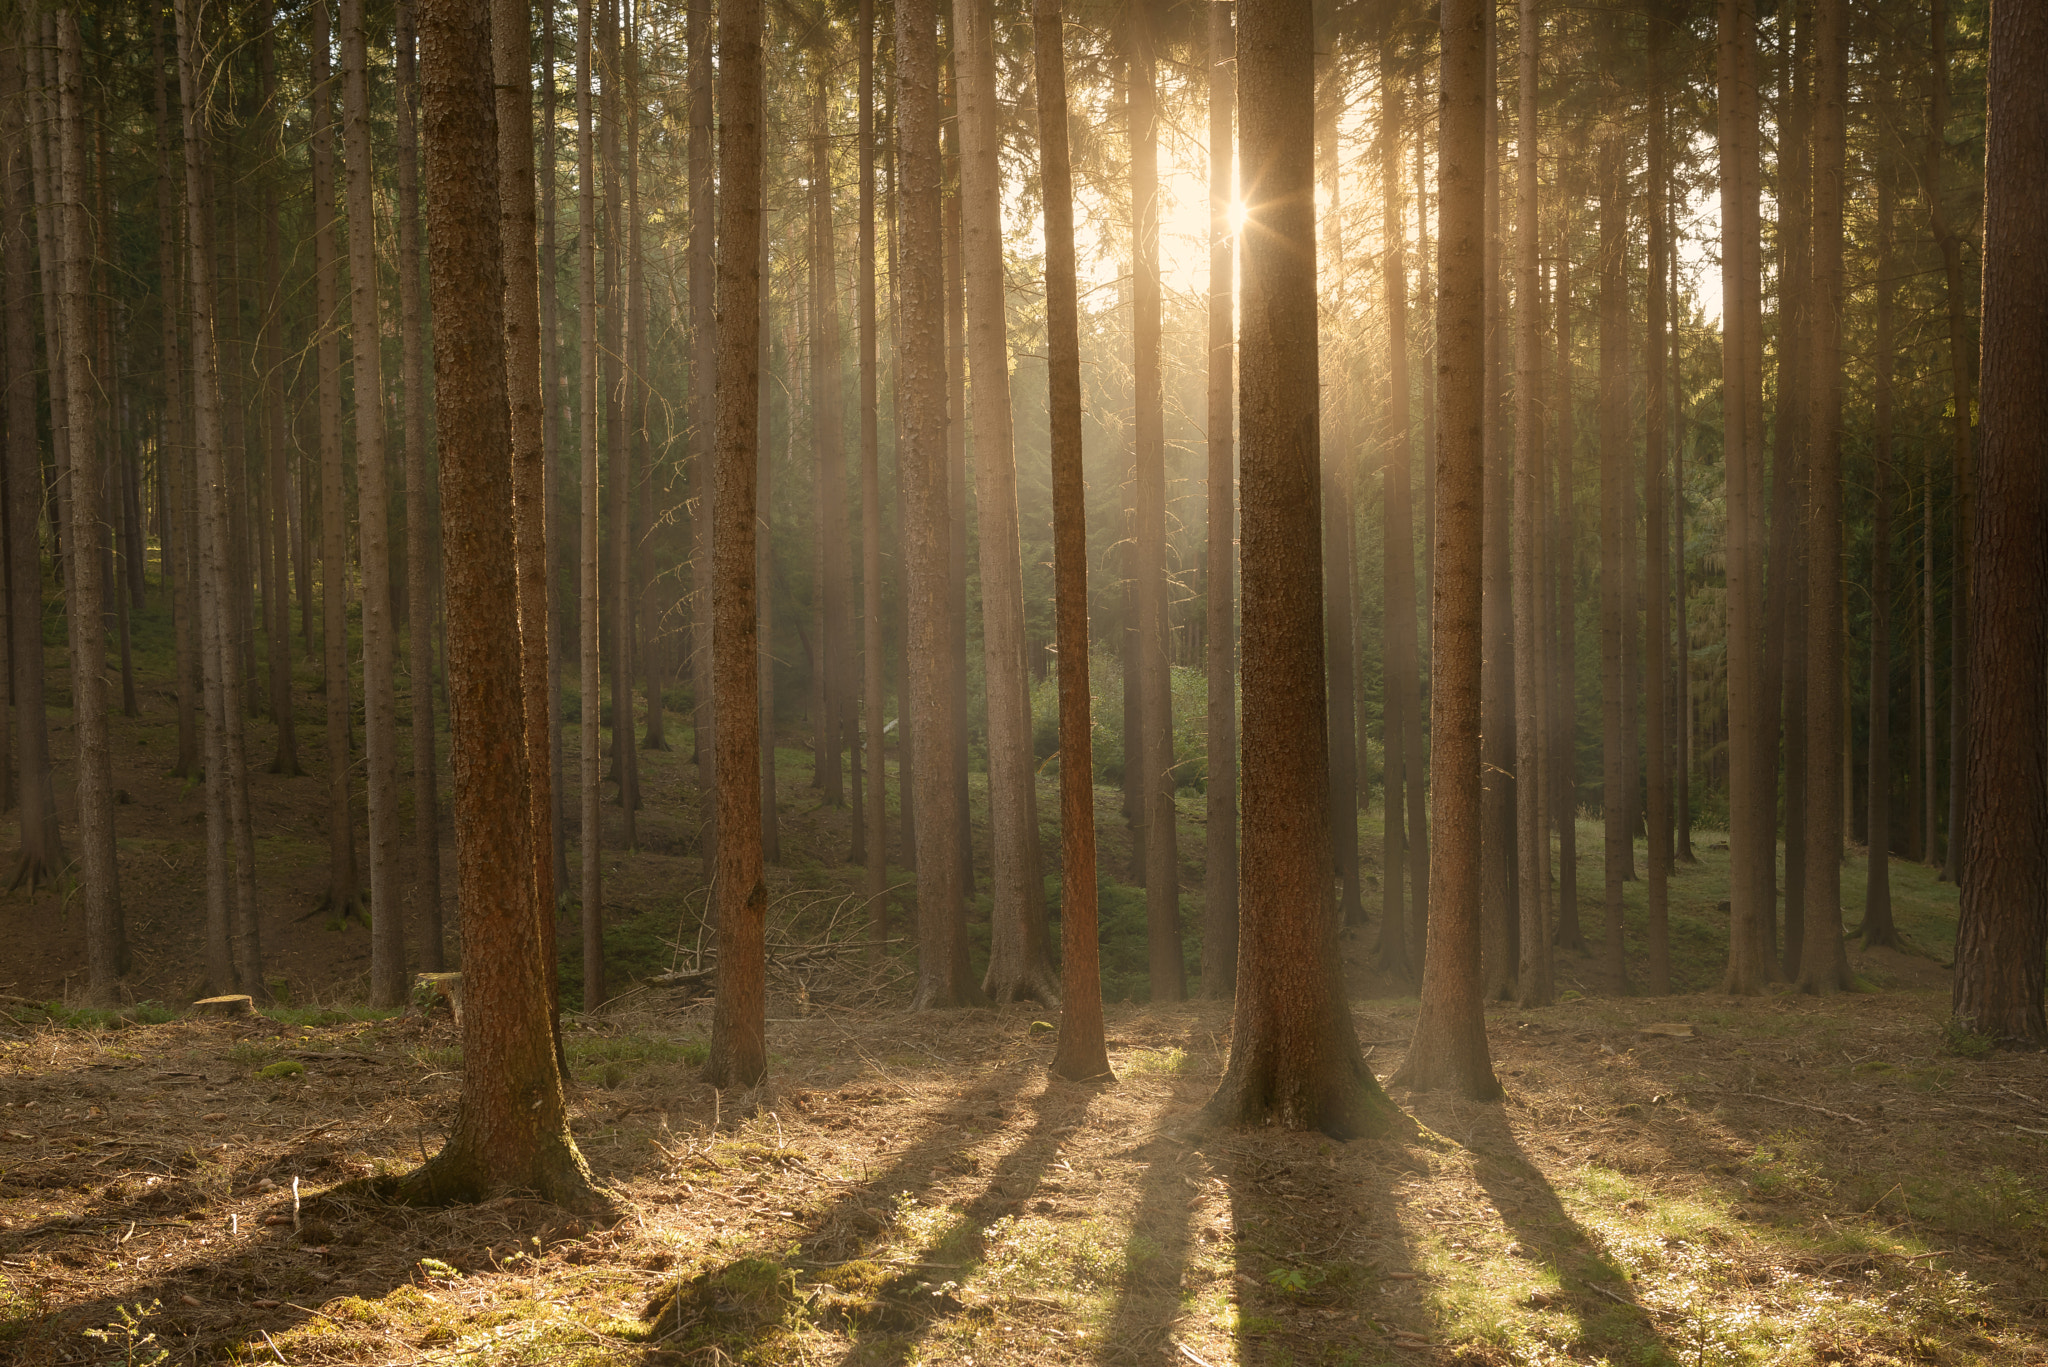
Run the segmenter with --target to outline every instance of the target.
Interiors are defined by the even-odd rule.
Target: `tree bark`
[[[689,118],[688,144],[690,232],[688,247],[690,315],[690,378],[688,419],[693,451],[690,480],[690,538],[692,609],[693,745],[700,795],[704,873],[708,882],[716,863],[715,703],[712,654],[713,530],[715,523],[715,480],[712,471],[716,401],[717,336],[716,291],[716,199],[713,143],[714,91],[711,0],[691,0],[688,6]]]
[[[1439,123],[1440,213],[1437,310],[1438,438],[1431,684],[1432,911],[1420,1006],[1413,1041],[1393,1084],[1421,1091],[1444,1089],[1482,1101],[1499,1096],[1485,1037],[1480,969],[1481,799],[1481,515],[1485,431],[1483,230],[1487,78],[1484,18],[1478,0],[1445,0],[1440,11],[1442,62]]]
[[[1382,735],[1385,798],[1382,860],[1383,910],[1377,963],[1382,974],[1397,982],[1414,982],[1425,945],[1407,932],[1423,918],[1409,914],[1403,876],[1419,909],[1426,899],[1426,865],[1414,860],[1414,848],[1427,843],[1408,796],[1422,788],[1410,775],[1423,769],[1422,755],[1409,749],[1410,733],[1419,736],[1420,706],[1412,485],[1412,436],[1404,212],[1401,194],[1400,134],[1405,115],[1405,93],[1398,75],[1392,41],[1382,48],[1380,73],[1382,86],[1381,130],[1384,207],[1384,285],[1388,323],[1389,405],[1387,459],[1382,492],[1382,558],[1384,615]]]
[[[1892,846],[1892,726],[1893,501],[1897,483],[1893,441],[1894,319],[1896,289],[1893,280],[1894,182],[1891,156],[1880,152],[1874,169],[1876,209],[1875,220],[1872,473],[1874,489],[1870,573],[1871,623],[1867,733],[1866,883],[1861,937],[1865,947],[1902,948],[1893,913],[1889,869]],[[1891,133],[1887,98],[1896,47],[1889,34],[1880,39],[1881,126]]]
[[[406,535],[409,700],[413,759],[414,831],[412,896],[425,972],[443,971],[445,954],[441,899],[438,778],[433,710],[433,624],[431,506],[427,485],[426,412],[424,321],[421,317],[415,0],[400,0],[396,7],[396,92],[398,139],[398,232],[401,362],[404,402],[404,473],[407,504]],[[553,964],[552,918],[544,935],[545,962]],[[538,904],[550,909],[551,899]]]
[[[1345,1000],[1328,850],[1326,709],[1322,652],[1314,162],[1313,15],[1307,0],[1247,6],[1238,34],[1238,76],[1243,97],[1240,147],[1245,183],[1262,187],[1257,218],[1246,238],[1242,269],[1243,769],[1245,803],[1240,897],[1243,931],[1236,1015],[1227,1071],[1206,1112],[1217,1123],[1252,1126],[1270,1123],[1347,1137],[1381,1127],[1390,1109],[1363,1057]]]
[[[1598,153],[1600,260],[1599,324],[1600,580],[1604,853],[1604,917],[1601,966],[1608,990],[1615,995],[1628,994],[1623,912],[1624,884],[1631,871],[1633,813],[1629,806],[1623,694],[1627,687],[1623,625],[1627,607],[1623,524],[1628,515],[1628,484],[1623,468],[1628,440],[1628,379],[1624,335],[1628,319],[1624,146],[1618,129],[1602,139]],[[1612,16],[1604,16],[1609,35],[1601,50],[1612,53]]]
[[[4,311],[5,378],[6,480],[8,651],[19,751],[20,854],[8,886],[10,890],[26,883],[32,891],[64,865],[51,771],[44,677],[42,568],[40,550],[43,474],[37,429],[34,341],[36,294],[30,218],[33,206],[24,100],[26,89],[20,46],[0,46],[0,195],[5,197],[4,218],[0,218],[0,269],[4,269],[7,301]]]
[[[846,634],[849,578],[845,492],[846,480],[839,337],[828,77],[822,65],[832,54],[819,52],[820,69],[813,73],[811,160],[811,310],[810,345],[816,517],[819,569],[816,601],[820,614],[816,673],[821,705],[813,721],[815,770],[824,805],[843,808],[846,801],[841,755],[851,738],[842,733],[849,642]]]
[[[62,330],[69,430],[70,521],[67,530],[72,552],[65,581],[77,757],[76,775],[82,904],[86,939],[87,999],[104,1005],[115,1002],[129,966],[116,854],[104,660],[102,559],[98,551],[104,483],[100,448],[92,426],[97,378],[93,373],[87,313],[93,243],[84,198],[84,115],[79,33],[75,11],[57,15],[56,98],[60,168],[57,193],[63,224]],[[188,141],[195,129],[188,117]]]
[[[875,0],[860,0],[857,37],[859,72],[859,209],[857,280],[862,546],[862,700],[865,725],[867,795],[863,814],[866,820],[864,887],[872,919],[870,961],[879,963],[888,930],[887,866],[885,649],[881,538],[881,501],[878,420],[878,329],[877,324],[875,146]]]
[[[1658,997],[1670,994],[1669,881],[1672,861],[1671,774],[1668,709],[1669,649],[1666,576],[1668,555],[1665,530],[1666,294],[1668,167],[1664,59],[1670,23],[1662,11],[1649,14],[1648,73],[1648,265],[1645,296],[1647,318],[1644,471],[1645,552],[1644,557],[1644,701],[1647,911],[1647,992]]]
[[[599,529],[598,430],[599,414],[596,249],[596,166],[592,135],[592,0],[582,0],[578,7],[577,58],[580,413],[579,588],[580,674],[580,877],[584,1007],[593,1010],[604,997],[601,841],[601,689],[599,637]]]
[[[1059,695],[1062,888],[1061,1015],[1052,1072],[1075,1081],[1109,1074],[1103,1024],[1099,968],[1088,608],[1088,559],[1082,429],[1078,291],[1061,0],[1035,0],[1034,51],[1039,127],[1041,189],[1046,250],[1046,303],[1056,585],[1055,601]],[[1227,26],[1228,6],[1219,3],[1211,13],[1212,45],[1220,11]]]
[[[1025,640],[1025,617],[1009,380],[997,97],[992,0],[954,0],[954,55],[960,97],[962,258],[975,438],[975,470],[988,735],[992,875],[991,952],[982,990],[995,1002],[1059,1000],[1046,929]]]
[[[1485,55],[1482,74],[1484,127],[1482,270],[1486,287],[1483,330],[1484,484],[1482,512],[1481,775],[1481,967],[1483,996],[1490,1001],[1514,997],[1518,947],[1516,880],[1516,810],[1511,519],[1513,464],[1512,436],[1505,417],[1503,237],[1499,164],[1496,6],[1486,6],[1482,15]]]
[[[493,0],[492,55],[497,125],[500,228],[504,266],[504,319],[513,488],[514,552],[521,648],[523,723],[530,775],[541,776],[541,756],[550,754],[550,581],[547,536],[547,416],[543,397],[531,77],[531,0]],[[550,976],[551,1014],[558,991],[553,988],[555,888],[552,784],[535,781],[529,793],[534,879],[533,906]],[[586,997],[585,1010],[595,1009],[599,1001]]]
[[[2048,390],[2048,340],[2040,321],[2048,311],[2048,273],[2035,247],[2048,193],[2048,93],[2039,76],[2048,65],[2048,17],[2029,7],[2000,4],[1991,13],[1982,319],[1981,505],[1975,523],[1968,627],[1970,696],[1961,889],[1953,1009],[1958,1025],[2012,1047],[2048,1045],[2048,1020],[2044,1020],[2044,943],[2048,937],[2048,639],[2038,598],[2048,575],[2048,462],[2038,415]]]
[[[1145,836],[1143,854],[1146,896],[1149,985],[1153,1002],[1174,1002],[1185,998],[1185,972],[1179,913],[1177,813],[1174,795],[1168,600],[1165,564],[1166,528],[1165,436],[1160,347],[1162,299],[1159,258],[1159,202],[1156,58],[1148,0],[1135,0],[1127,15],[1131,27],[1129,124],[1133,221],[1134,524],[1137,679],[1142,712],[1136,748],[1139,770],[1137,794]],[[1132,746],[1126,741],[1126,764],[1132,759]]]
[[[269,486],[275,526],[270,541],[272,589],[266,593],[267,647],[271,711],[276,725],[275,751],[269,772],[288,777],[301,775],[291,683],[291,628],[288,591],[290,580],[291,482],[287,449],[284,332],[284,275],[278,193],[265,194],[262,213],[263,253],[266,298],[260,342],[265,383]],[[261,104],[271,112],[268,130],[269,153],[280,155],[286,135],[286,114],[277,101],[275,46],[281,11],[266,24],[259,38],[257,55]]]
[[[1541,515],[1539,494],[1542,410],[1541,378],[1542,312],[1537,303],[1540,271],[1538,58],[1541,34],[1536,0],[1521,0],[1517,41],[1519,105],[1517,128],[1517,183],[1514,498],[1514,683],[1519,945],[1517,1000],[1524,1006],[1548,1005],[1554,996],[1550,933],[1546,915],[1547,873],[1542,866],[1548,842],[1543,765],[1539,593]]]
[[[326,717],[325,746],[328,765],[329,885],[322,906],[337,920],[362,915],[349,797],[351,754],[351,709],[347,641],[347,514],[341,432],[339,260],[335,240],[334,167],[328,0],[312,0],[312,149],[317,329],[322,611]]]
[[[951,521],[947,486],[946,375],[940,198],[937,19],[933,0],[896,0],[897,131],[901,169],[899,311],[900,324],[897,399],[903,484],[904,537],[909,583],[910,723],[922,792],[934,795],[918,831],[916,871],[920,969],[912,1003],[916,1010],[972,1004],[981,994],[970,976],[963,928],[959,832],[948,811],[956,745],[951,684],[952,633],[949,606]]]
[[[1766,712],[1759,666],[1757,488],[1760,465],[1760,355],[1758,290],[1755,66],[1756,16],[1752,0],[1718,0],[1718,149],[1725,173],[1721,178],[1722,271],[1724,300],[1723,399],[1727,502],[1726,541],[1728,646],[1727,651],[1731,880],[1730,949],[1723,990],[1734,995],[1759,994],[1773,975],[1771,932],[1775,859],[1774,802],[1759,797],[1775,777],[1764,771]]]
[[[1578,771],[1577,753],[1576,628],[1577,611],[1576,436],[1572,355],[1571,272],[1572,212],[1568,197],[1559,206],[1559,228],[1556,241],[1555,324],[1556,344],[1555,413],[1556,513],[1554,532],[1557,615],[1555,670],[1552,683],[1551,804],[1555,812],[1558,846],[1558,894],[1553,933],[1554,948],[1585,952],[1587,948],[1580,922],[1577,840]],[[1566,170],[1561,158],[1559,181],[1565,181]]]
[[[1842,348],[1849,35],[1847,0],[1816,0],[1815,48],[1814,195],[1808,401],[1808,493],[1802,538],[1808,568],[1807,726],[1803,740],[1808,754],[1806,898],[1799,988],[1823,995],[1854,986],[1843,945],[1841,891],[1844,814],[1844,520],[1842,480]]]
[[[525,1189],[571,1209],[595,1210],[605,1203],[570,1135],[549,1015],[549,965],[543,958],[533,865],[550,857],[534,844],[529,777],[542,758],[527,754],[527,730],[504,721],[524,714],[504,321],[504,282],[489,8],[440,0],[422,0],[420,11],[423,141],[434,150],[426,176],[441,493],[445,554],[458,901],[465,997],[462,1088],[455,1122],[444,1150],[405,1180],[401,1195],[421,1204],[483,1199],[509,1189]]]
[[[1949,110],[1949,22],[1947,0],[1933,0],[1930,9],[1930,51],[1932,75],[1925,189],[1933,234],[1942,253],[1950,358],[1950,417],[1952,478],[1954,482],[1953,541],[1954,562],[1950,593],[1951,648],[1948,840],[1940,879],[1961,884],[1960,851],[1966,839],[1970,714],[1968,661],[1973,657],[1970,642],[1974,500],[1972,465],[1970,350],[1967,344],[1967,295],[1963,276],[1961,236],[1948,221],[1944,184]]]
[[[372,1004],[389,1007],[405,1004],[410,986],[405,957],[405,919],[398,889],[399,853],[394,629],[391,603],[387,469],[384,449],[383,394],[367,64],[368,38],[363,0],[342,0],[342,55],[344,75],[344,158],[346,163],[350,269],[350,312],[356,422],[358,530],[362,580],[366,770],[372,923],[370,989]]]
[[[1202,995],[1213,999],[1235,996],[1238,954],[1237,653],[1236,588],[1234,228],[1233,132],[1236,98],[1236,43],[1233,20],[1234,0],[1211,0],[1208,7],[1210,215],[1207,360],[1208,551],[1206,584],[1207,758]],[[1060,120],[1061,150],[1065,149],[1064,110]],[[1092,828],[1092,787],[1087,814]]]

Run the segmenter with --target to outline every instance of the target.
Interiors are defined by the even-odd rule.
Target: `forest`
[[[2048,264],[2048,21],[2023,0],[272,0],[91,6],[0,0],[0,841],[0,1360],[16,1363],[1454,1363],[2048,1365]]]

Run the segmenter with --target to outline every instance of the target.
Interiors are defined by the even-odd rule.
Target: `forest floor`
[[[917,1017],[895,1010],[771,1006],[772,1079],[758,1092],[716,1094],[695,1078],[709,1016],[703,1003],[649,1006],[570,1021],[574,1130],[618,1215],[589,1223],[531,1199],[429,1212],[324,1195],[344,1179],[407,1170],[440,1143],[458,1095],[459,1036],[447,1021],[303,1011],[250,1020],[68,1025],[10,1002],[0,1039],[0,1360],[21,1364],[216,1361],[314,1363],[1431,1363],[2048,1363],[2048,1057],[1974,1053],[1944,1034],[1945,991],[1901,988],[1835,997],[1613,999],[1489,1012],[1490,1045],[1509,1097],[1498,1105],[1395,1093],[1419,1125],[1415,1134],[1337,1144],[1320,1136],[1200,1130],[1195,1113],[1219,1078],[1229,1014],[1220,1004],[1108,1009],[1114,1081],[1082,1085],[1050,1079],[1051,1038],[1028,1006]],[[1353,1016],[1382,1076],[1400,1061],[1415,1003],[1367,998]]]
[[[1709,831],[1672,885],[1675,997],[1608,997],[1591,957],[1559,954],[1560,1005],[1488,1012],[1504,1105],[1397,1095],[1416,1132],[1338,1145],[1318,1136],[1201,1131],[1195,1113],[1218,1081],[1230,1019],[1222,1004],[1143,1005],[1143,895],[1116,878],[1129,861],[1113,788],[1100,789],[1105,982],[1114,1082],[1053,1082],[1043,1007],[908,1016],[901,943],[871,972],[857,953],[780,962],[771,980],[771,1081],[757,1093],[717,1095],[698,1081],[709,1008],[648,978],[693,958],[701,900],[693,770],[685,750],[643,753],[647,801],[628,849],[617,806],[606,807],[607,955],[621,998],[601,1014],[567,1016],[574,1130],[618,1215],[594,1223],[527,1199],[445,1211],[394,1210],[331,1193],[347,1179],[408,1170],[441,1142],[456,1099],[461,1041],[449,1021],[361,1009],[367,930],[321,912],[327,854],[318,680],[300,664],[300,747],[313,776],[253,775],[269,985],[284,1004],[242,1021],[187,1018],[202,919],[202,792],[165,773],[176,745],[174,705],[146,671],[140,717],[116,719],[113,743],[136,1004],[112,1013],[64,1005],[83,955],[65,888],[0,897],[0,1362],[20,1365],[208,1361],[413,1364],[1310,1363],[2048,1363],[2048,1057],[1989,1054],[1945,1030],[1955,894],[1920,867],[1894,861],[1895,897],[1912,952],[1850,950],[1865,991],[1829,999],[1712,996],[1725,950],[1726,842]],[[771,868],[775,933],[786,946],[865,937],[846,812],[819,806],[805,750],[781,751],[783,861]],[[1400,1063],[1416,1002],[1370,972],[1371,926],[1345,939],[1356,1026],[1381,1077]],[[1180,805],[1184,921],[1198,928],[1202,804]],[[1587,929],[1597,927],[1598,827],[1579,825]],[[52,714],[61,806],[69,810],[69,720],[60,683]],[[1377,919],[1377,821],[1362,816],[1367,908]],[[137,622],[141,658],[168,659],[160,619]],[[580,949],[563,944],[565,995],[578,1006]],[[1627,891],[1631,945],[1641,944],[1643,884]],[[251,755],[269,755],[269,724],[254,722]],[[1844,869],[1852,924],[1863,878]]]

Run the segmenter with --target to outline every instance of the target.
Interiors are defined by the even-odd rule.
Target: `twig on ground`
[[[1809,1110],[1843,1120],[1860,1126],[1867,1125],[1866,1121],[1850,1114],[1814,1104],[1781,1098],[1746,1091],[1744,1092],[1717,1092],[1716,1095],[1762,1100],[1785,1106]]]

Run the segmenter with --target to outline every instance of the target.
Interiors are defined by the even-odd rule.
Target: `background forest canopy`
[[[48,492],[29,551],[13,548],[13,611],[77,578],[66,533],[63,388],[48,361],[58,248],[47,209],[72,194],[91,245],[84,316],[103,445],[107,603],[125,712],[150,701],[153,678],[178,700],[177,773],[207,770],[246,729],[247,763],[330,770],[325,737],[429,708],[441,646],[429,317],[408,3],[195,5],[190,70],[180,74],[172,11],[110,5],[77,18],[82,143],[75,187],[60,152],[57,31],[47,13],[10,2],[9,133],[35,156],[14,158],[9,212],[25,224],[9,325],[28,332],[33,386],[11,439]],[[1718,45],[1712,6],[1544,6],[1535,108],[1541,233],[1537,296],[1523,299],[1508,268],[1520,108],[1517,15],[1499,6],[1489,451],[1510,446],[1513,330],[1534,311],[1552,361],[1540,380],[1544,495],[1565,622],[1551,621],[1545,655],[1567,700],[1563,811],[1624,807],[1638,838],[1649,766],[1679,776],[1673,821],[1688,849],[1730,815]],[[557,732],[572,732],[588,705],[614,732],[624,848],[637,850],[638,751],[702,745],[693,725],[708,679],[707,432],[691,416],[709,353],[694,212],[719,197],[692,77],[691,12],[666,0],[605,0],[592,19],[591,154],[578,163],[577,12],[559,4],[534,10],[533,102],[538,157],[543,370]],[[1973,421],[1987,7],[1981,0],[1869,0],[1854,7],[1849,48],[1842,334],[1846,835],[1860,840],[1872,743],[1882,746],[1889,845],[1897,855],[1941,863],[1952,846],[1960,516]],[[1210,25],[1201,4],[1077,4],[1065,15],[1081,302],[1096,779],[1122,787],[1134,829],[1138,726],[1166,726],[1171,788],[1193,801],[1206,793],[1210,551]],[[1334,802],[1368,810],[1402,779],[1386,774],[1390,536],[1419,549],[1417,686],[1426,722],[1434,444],[1437,12],[1397,0],[1319,5],[1316,114],[1326,581],[1350,605],[1331,641]],[[854,8],[832,0],[776,0],[768,8],[760,485],[764,734],[814,769],[816,800],[860,800],[839,771],[859,727],[853,658],[867,573],[862,564],[857,268],[863,151]],[[1058,747],[1040,158],[1029,8],[1001,0],[993,10],[1010,394],[1034,762],[1056,773]],[[1810,301],[1814,18],[1807,2],[1759,6],[1763,437],[1772,611],[1802,568],[1791,499],[1800,498]],[[910,670],[899,473],[894,27],[887,3],[876,6],[875,227],[882,640],[892,694],[870,735],[904,713]],[[363,792],[329,777],[333,863],[322,903],[345,925],[365,901],[404,901],[419,919],[416,959],[442,966],[438,860],[398,854],[398,814],[438,850],[431,710],[426,730],[379,754],[365,780],[393,816],[388,850],[356,832]],[[989,770],[981,530],[960,285],[957,126],[945,121],[955,626],[967,754],[975,773]],[[209,986],[259,986],[264,889],[214,893]],[[1166,583],[1170,716],[1138,702],[1135,585]],[[1152,402],[1164,451],[1165,536],[1157,548],[1134,529],[1135,453]],[[1625,735],[1603,728],[1603,556],[1619,555]],[[220,470],[195,470],[195,336],[216,347]],[[556,736],[556,889],[573,901],[576,771]],[[73,820],[72,793],[48,779],[69,757],[20,741],[23,802]],[[1645,442],[1654,452],[1667,596],[1653,618],[1645,581]],[[1156,199],[1134,157],[1134,32],[1145,30]],[[1783,676],[1787,841],[1801,808],[1793,674]],[[1418,468],[1404,527],[1386,507],[1386,473],[1398,442]],[[290,718],[295,695],[326,705],[320,758],[300,755]],[[595,699],[573,666],[586,614],[611,681]],[[1881,726],[1873,727],[1871,637],[1880,605],[1890,617]],[[1140,295],[1159,296],[1153,397],[1136,323]],[[195,320],[192,233],[204,230],[213,316]],[[23,814],[31,884],[64,866]],[[1602,527],[1603,461],[1620,455],[1619,522]],[[237,676],[244,720],[218,714],[202,687]],[[349,31],[364,42],[361,91],[343,92]],[[1802,669],[1797,629],[1774,617],[1784,670]],[[1647,734],[1645,700],[1664,690],[1671,740]],[[1363,901],[1355,822],[1343,901]],[[578,592],[579,555],[595,552],[595,599]],[[706,832],[708,789],[676,785]],[[1226,211],[1230,232],[1257,231],[1256,205]],[[594,428],[595,476],[578,478],[581,435]],[[579,306],[583,253],[597,263],[594,300]],[[582,369],[594,364],[602,411],[589,412]],[[221,491],[216,531],[193,482]],[[201,130],[195,161],[181,146],[180,118]]]

